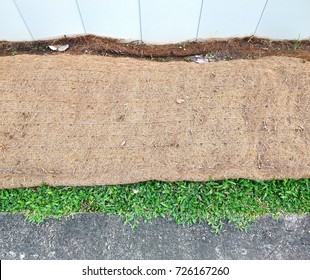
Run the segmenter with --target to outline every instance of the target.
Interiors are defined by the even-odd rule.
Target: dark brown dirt
[[[129,183],[154,179],[172,181],[186,180],[203,181],[210,179],[239,178],[261,179],[310,177],[310,62],[295,58],[273,57],[251,60],[222,61],[215,63],[198,64],[179,61],[164,63],[133,59],[83,55],[77,56],[61,54],[53,56],[24,55],[0,57],[0,187],[34,187],[44,182],[51,185],[99,185]]]
[[[310,40],[296,41],[298,40],[284,41],[274,41],[267,39],[253,37],[237,38],[226,40],[212,40],[192,42],[186,42],[178,44],[156,45],[147,45],[137,41],[125,43],[114,39],[99,37],[92,35],[85,36],[65,38],[47,41],[21,42],[0,42],[0,56],[23,54],[49,54],[54,53],[48,47],[48,45],[61,44],[69,44],[70,48],[66,52],[72,54],[84,54],[110,56],[125,56],[149,59],[163,61],[182,60],[191,55],[210,53],[221,60],[242,59],[254,59],[269,56],[283,56],[300,58],[305,60],[310,61]]]

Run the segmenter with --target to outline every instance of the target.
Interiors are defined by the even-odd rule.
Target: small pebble
[[[175,101],[179,104],[180,104],[184,102],[185,100],[181,98],[179,98]]]

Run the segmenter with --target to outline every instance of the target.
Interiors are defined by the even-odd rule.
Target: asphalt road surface
[[[261,217],[258,221],[251,225],[247,232],[243,232],[235,228],[233,224],[226,224],[220,236],[213,234],[207,224],[203,224],[191,226],[181,226],[163,219],[157,219],[150,223],[140,223],[136,230],[132,230],[129,226],[119,222],[117,216],[108,216],[104,214],[94,214],[90,213],[78,214],[72,218],[63,218],[59,220],[50,218],[40,224],[30,223],[20,214],[15,215],[3,213],[0,216],[0,259],[90,259],[94,260],[145,259],[149,260],[176,259],[285,259],[310,259],[310,216],[283,216],[276,220],[268,216]]]

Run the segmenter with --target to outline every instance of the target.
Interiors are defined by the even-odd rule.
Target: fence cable
[[[15,0],[13,0],[13,1],[18,12],[28,31],[33,41],[35,40],[35,39],[25,19]]]
[[[142,19],[141,8],[141,4],[140,0],[138,0],[139,12],[139,18],[140,32],[140,39],[141,43],[143,43],[142,28]]]
[[[201,5],[199,17],[197,29],[196,36],[196,41],[197,41],[199,33],[201,19],[202,13],[204,2],[204,0],[201,0]]]
[[[87,33],[86,30],[84,22],[81,11],[79,5],[78,0],[75,0],[77,8],[79,13],[80,19],[82,23],[83,28],[85,35]]]
[[[254,33],[251,37],[249,41],[255,36],[259,26],[264,13],[269,0],[266,0],[264,7],[261,14],[258,22],[255,29]]]

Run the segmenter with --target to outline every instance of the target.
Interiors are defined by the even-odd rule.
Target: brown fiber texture
[[[154,179],[169,181],[191,180],[200,181],[231,178],[270,179],[310,177],[310,63],[296,58],[272,57],[255,60],[238,60],[199,64],[181,61],[164,63],[128,58],[117,58],[81,55],[77,56],[64,54],[43,56],[25,55],[0,58],[0,186],[4,188],[36,186],[45,183],[52,185],[104,185],[130,183]]]

